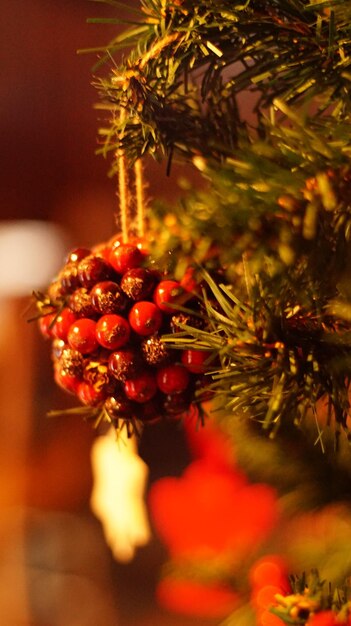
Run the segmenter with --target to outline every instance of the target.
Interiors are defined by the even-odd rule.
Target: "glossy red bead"
[[[192,373],[198,374],[206,371],[206,367],[205,363],[209,356],[209,352],[202,350],[189,350],[191,349],[182,351],[181,360],[184,366]]]
[[[43,316],[38,319],[38,321],[39,329],[42,335],[45,339],[49,339],[53,338],[53,330],[52,332],[53,324],[55,319],[56,313],[50,313],[48,314]]]
[[[144,373],[132,379],[126,380],[124,387],[125,393],[128,399],[132,400],[136,402],[141,403],[148,402],[155,395],[157,391],[157,387],[156,380],[153,374],[148,372],[144,372]]]
[[[166,394],[174,394],[183,392],[187,387],[190,380],[190,376],[188,371],[182,364],[169,364],[171,365],[166,365],[160,368],[157,373],[157,385],[162,392]]]
[[[80,287],[74,291],[71,295],[69,299],[69,306],[74,313],[75,313],[76,317],[92,317],[96,316],[96,312],[93,306],[90,294],[88,288]]]
[[[109,265],[109,256],[111,249],[111,247],[106,244],[102,244],[93,248],[92,252],[93,250],[94,255],[100,257]]]
[[[167,417],[178,418],[182,416],[189,407],[190,403],[189,395],[187,391],[178,393],[168,394],[164,397],[163,409]]]
[[[123,349],[112,353],[109,358],[108,364],[109,370],[115,379],[123,382],[137,374],[141,367],[141,359],[139,355],[136,351],[129,349]]]
[[[63,389],[73,394],[77,394],[78,388],[81,381],[78,377],[70,374],[66,370],[56,367],[54,371],[54,379],[57,385]]]
[[[137,246],[132,245],[128,243],[121,243],[120,245],[112,247],[109,257],[109,262],[116,272],[123,274],[129,270],[140,266],[144,258],[143,254]]]
[[[91,254],[91,250],[87,248],[80,247],[71,251],[68,255],[66,263],[77,263],[81,261],[82,259]]]
[[[80,283],[78,273],[78,264],[72,262],[67,264],[66,264],[62,270],[59,275],[59,282],[61,289],[62,294],[66,294],[71,293],[77,288],[81,286]]]
[[[61,340],[66,341],[68,332],[72,324],[76,321],[76,317],[72,310],[68,308],[64,308],[57,316],[53,325],[52,329],[52,333],[54,337]]]
[[[162,324],[162,314],[158,307],[153,303],[149,301],[140,301],[133,305],[129,314],[129,322],[132,329],[139,335],[144,336],[152,335],[159,330]]]
[[[178,281],[170,280],[162,280],[158,285],[155,290],[153,295],[153,299],[158,308],[164,312],[170,314],[175,313],[176,309],[170,305],[179,302],[180,295],[184,294],[184,290]]]
[[[102,403],[105,399],[105,395],[103,391],[97,389],[92,385],[86,382],[81,382],[78,386],[77,390],[77,394],[79,399],[84,405],[91,406],[96,406]]]
[[[152,293],[155,283],[155,278],[152,272],[139,266],[138,268],[134,268],[126,272],[122,277],[120,285],[123,291],[131,300],[138,301],[144,300]]]
[[[98,282],[104,281],[110,279],[112,275],[112,271],[109,265],[104,260],[101,256],[89,255],[81,260],[78,265],[78,275],[81,286],[90,289]]]
[[[200,286],[198,278],[197,271],[195,268],[190,266],[186,270],[180,282],[181,287],[186,291],[190,293],[194,293],[200,291]]]
[[[127,320],[121,316],[113,314],[109,314],[101,316],[96,325],[96,337],[100,345],[109,350],[115,350],[123,346],[128,342],[130,335],[130,327]]]
[[[96,337],[96,322],[88,318],[81,318],[74,322],[69,329],[67,337],[70,347],[77,350],[83,354],[88,354],[93,352],[98,348],[99,344]]]
[[[134,418],[134,406],[132,402],[125,397],[115,396],[109,396],[105,402],[104,407],[109,417],[113,420],[123,419],[126,420]]]
[[[96,284],[91,290],[90,295],[93,307],[94,307],[95,311],[101,314],[114,314],[122,312],[126,309],[128,301],[126,296],[116,282],[112,281],[104,281]]]

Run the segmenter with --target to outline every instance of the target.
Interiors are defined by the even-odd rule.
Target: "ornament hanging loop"
[[[118,210],[116,214],[116,223],[118,228],[121,232],[123,242],[126,243],[132,234],[143,237],[145,233],[145,188],[143,170],[141,159],[137,159],[134,165],[134,185],[132,190],[129,170],[125,151],[123,147],[123,142],[125,133],[126,109],[120,108],[120,131],[118,136],[119,146],[116,152],[118,183]]]

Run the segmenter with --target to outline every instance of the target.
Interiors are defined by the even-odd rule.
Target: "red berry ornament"
[[[96,406],[100,404],[104,400],[105,396],[103,391],[97,389],[92,385],[86,382],[82,382],[78,385],[77,394],[82,404],[89,406]]]
[[[129,298],[135,301],[145,300],[153,290],[155,282],[155,277],[149,270],[139,267],[130,270],[123,275],[121,281],[121,288]]]
[[[168,416],[177,418],[186,412],[189,406],[190,402],[189,394],[185,390],[185,392],[176,393],[166,395],[164,400],[163,407],[165,412]]]
[[[126,381],[124,385],[125,394],[129,399],[139,403],[144,403],[150,400],[156,394],[157,390],[157,386],[155,378],[153,374],[148,372],[145,372],[139,376],[132,379]]]
[[[119,274],[123,274],[129,270],[136,267],[140,266],[144,258],[143,254],[138,247],[127,243],[123,243],[113,247],[110,253],[109,257],[109,261],[111,265]]]
[[[74,322],[69,329],[67,337],[70,347],[78,351],[83,354],[88,354],[93,352],[98,348],[99,344],[96,337],[96,322],[88,318],[81,318]]]
[[[106,399],[104,407],[111,420],[116,420],[121,419],[128,420],[134,418],[134,408],[133,403],[124,397],[116,396],[110,396]]]
[[[92,249],[78,248],[69,253],[65,264],[42,298],[38,298],[39,325],[42,335],[53,340],[51,354],[54,365],[55,381],[64,389],[76,395],[84,405],[94,407],[93,415],[99,414],[117,428],[126,426],[128,434],[137,431],[136,421],[152,423],[162,418],[175,419],[188,410],[197,388],[203,388],[208,382],[202,378],[208,353],[194,350],[179,351],[168,347],[162,340],[162,333],[180,332],[183,324],[203,328],[203,317],[176,312],[172,304],[182,304],[190,298],[196,301],[188,291],[195,286],[196,276],[192,269],[179,283],[159,268],[141,266],[147,258],[148,252],[144,241],[133,238],[127,243],[120,236],[108,242],[99,244]]]
[[[171,364],[160,368],[157,373],[157,385],[162,392],[166,394],[175,394],[183,392],[187,388],[190,381],[190,375],[186,368],[180,364]]]
[[[156,305],[148,301],[140,301],[131,308],[129,315],[129,322],[131,327],[138,335],[145,336],[151,335],[158,331],[162,324],[162,313]]]
[[[123,382],[137,374],[141,366],[141,358],[134,350],[128,349],[113,352],[109,357],[108,366],[111,373],[116,380]]]
[[[57,385],[66,391],[70,393],[77,394],[80,383],[80,379],[76,376],[71,374],[64,369],[57,367],[54,371],[54,379]]]
[[[52,333],[54,337],[61,340],[66,341],[68,332],[71,326],[75,321],[76,317],[72,310],[68,308],[64,308],[57,316],[53,325],[52,329]]]
[[[112,273],[110,266],[106,263],[102,257],[90,255],[81,260],[78,265],[78,275],[81,286],[90,289],[98,282],[107,280],[111,277]]]
[[[63,269],[60,274],[59,278],[61,286],[61,293],[64,294],[72,293],[74,290],[80,286],[80,283],[78,273],[78,265],[75,263],[68,263]]]
[[[104,281],[96,284],[92,289],[90,293],[92,304],[96,312],[102,314],[110,314],[121,313],[126,309],[128,301],[120,286],[115,281]]]
[[[203,373],[206,369],[205,363],[209,356],[209,351],[193,350],[183,350],[181,359],[184,366],[192,373],[196,374]]]
[[[179,302],[180,296],[184,294],[184,290],[181,286],[179,282],[172,280],[164,280],[159,283],[155,290],[153,298],[156,304],[163,312],[171,314],[175,312],[175,308],[168,305]]]
[[[82,287],[75,290],[71,295],[69,299],[69,305],[70,309],[74,312],[77,317],[94,317],[95,313],[90,294],[88,289]]]
[[[81,247],[75,249],[70,252],[67,258],[67,263],[77,263],[81,261],[84,258],[91,254],[91,250],[86,248]]]
[[[96,325],[96,337],[100,345],[109,350],[115,350],[123,346],[128,342],[130,335],[130,327],[126,319],[119,315],[111,314],[102,316],[98,321]]]
[[[55,313],[50,313],[48,314],[43,316],[39,318],[38,322],[39,326],[39,329],[44,338],[47,339],[53,338],[53,330],[52,330],[54,322],[56,315]]]

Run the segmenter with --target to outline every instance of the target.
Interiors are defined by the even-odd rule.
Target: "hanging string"
[[[143,171],[143,167],[141,159],[137,159],[134,165],[135,180],[136,198],[136,207],[137,211],[136,220],[137,233],[140,237],[144,236],[145,232],[145,197],[144,192]]]
[[[128,242],[131,232],[135,229],[138,236],[143,237],[145,233],[145,208],[146,204],[145,197],[145,190],[142,159],[137,159],[134,165],[135,189],[135,198],[130,189],[130,181],[127,161],[124,148],[122,147],[122,143],[124,136],[124,125],[126,117],[126,112],[123,107],[120,111],[120,126],[121,130],[118,137],[120,145],[116,152],[118,179],[118,198],[119,202],[118,211],[116,218],[117,227],[121,230],[122,240],[124,243]]]
[[[116,153],[118,168],[118,187],[119,209],[116,222],[119,222],[118,226],[120,227],[122,236],[122,242],[128,242],[128,229],[130,214],[130,204],[127,166],[125,152],[123,147],[119,147]],[[123,139],[124,133],[125,109],[121,108],[120,113],[120,123],[123,130],[121,132],[119,136],[120,145]]]

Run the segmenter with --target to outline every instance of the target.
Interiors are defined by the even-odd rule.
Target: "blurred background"
[[[116,34],[116,27],[86,24],[87,17],[114,16],[112,7],[84,0],[1,0],[0,41],[2,79],[0,83],[1,99],[0,133],[2,155],[0,173],[0,608],[0,622],[6,626],[171,626],[201,624],[201,620],[179,617],[163,612],[154,601],[154,589],[165,555],[155,536],[128,565],[116,562],[105,542],[100,524],[89,510],[89,499],[92,485],[90,450],[95,435],[90,424],[73,417],[47,418],[48,410],[73,406],[75,402],[55,387],[52,379],[49,347],[39,335],[36,324],[27,324],[31,290],[45,287],[71,248],[91,245],[110,238],[114,231],[114,219],[116,182],[107,177],[109,164],[94,154],[100,115],[92,108],[97,99],[92,83],[93,55],[77,55],[75,50],[107,43]],[[166,474],[179,474],[189,460],[182,435],[176,425],[161,425],[148,431],[143,438],[139,452],[150,468],[149,483]],[[176,195],[177,168],[169,181],[165,174],[165,165],[149,164],[148,171],[150,197]]]

